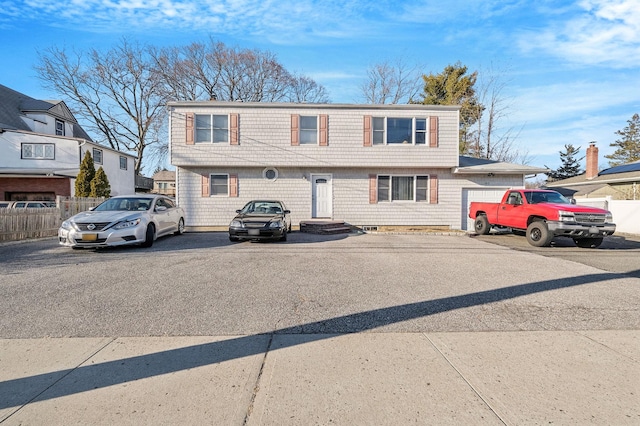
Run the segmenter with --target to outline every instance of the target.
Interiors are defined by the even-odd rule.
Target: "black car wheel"
[[[553,238],[553,234],[548,230],[547,223],[541,220],[533,221],[527,228],[526,236],[528,241],[532,246],[539,247],[546,247],[550,245]]]
[[[154,242],[155,234],[155,228],[153,224],[149,224],[146,230],[145,237],[145,241],[141,244],[142,246],[147,248],[152,246]]]
[[[175,235],[182,235],[184,232],[185,228],[184,219],[182,218],[180,218],[178,225],[178,229],[176,230]]]

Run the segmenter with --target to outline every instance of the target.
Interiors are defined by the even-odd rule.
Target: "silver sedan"
[[[91,248],[132,244],[139,244],[145,247],[151,247],[157,238],[169,234],[182,234],[185,230],[183,209],[177,206],[171,198],[154,194],[138,194],[129,196],[119,196],[110,198],[89,211],[80,213],[64,221],[58,231],[58,238],[61,245],[75,248],[84,247]]]

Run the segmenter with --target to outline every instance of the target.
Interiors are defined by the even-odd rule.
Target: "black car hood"
[[[239,214],[234,219],[241,220],[246,223],[248,222],[263,223],[270,222],[276,220],[283,220],[283,215],[279,214],[272,215],[258,214]]]

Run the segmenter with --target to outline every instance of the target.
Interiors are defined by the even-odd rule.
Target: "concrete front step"
[[[312,233],[317,234],[330,234],[349,233],[352,231],[352,227],[343,221],[335,220],[319,220],[315,219],[315,220],[300,221],[300,232]]]

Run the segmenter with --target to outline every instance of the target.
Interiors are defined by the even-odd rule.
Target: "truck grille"
[[[606,221],[606,217],[604,214],[582,213],[576,213],[574,214],[576,222],[580,223],[589,224],[604,224]]]

